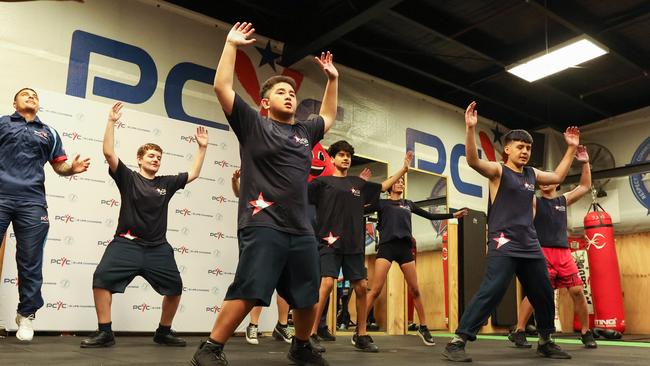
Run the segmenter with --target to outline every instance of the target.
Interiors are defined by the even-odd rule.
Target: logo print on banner
[[[213,305],[215,306],[207,307],[206,307],[205,311],[207,312],[216,313],[220,312],[222,308],[217,305]]]
[[[218,267],[214,268],[216,269],[212,269],[207,271],[209,275],[210,274],[214,275],[217,277],[223,275],[233,275],[236,273],[225,271]]]
[[[55,216],[55,220],[57,221],[61,221],[67,224],[67,223],[71,223],[74,222],[74,217],[68,214],[64,214],[66,215],[59,216]]]
[[[4,278],[3,280],[3,284],[9,284],[13,285],[17,287],[19,285],[19,281],[18,277],[13,277],[15,278]]]
[[[61,301],[58,301],[54,303],[47,303],[46,305],[46,309],[51,309],[59,311],[60,310],[65,309],[67,308],[67,304]]]
[[[650,215],[650,173],[631,175],[629,178],[630,186],[634,195],[641,205],[647,209],[647,215]],[[644,141],[642,142],[633,155],[630,165],[645,163],[650,161],[650,136]]]
[[[137,310],[135,311],[143,312],[153,310],[159,310],[162,308],[159,306],[153,306],[143,302],[142,304],[137,304],[132,306],[132,310]]]
[[[61,266],[62,267],[68,265],[68,266],[72,264],[71,260],[65,257],[60,257],[62,258],[52,258],[50,262],[50,264],[56,264]]]
[[[120,203],[120,202],[114,199],[110,199],[106,200],[101,200],[101,204],[104,205],[106,205],[110,207],[119,207]]]
[[[183,209],[177,209],[174,211],[178,214],[181,214],[183,216],[187,216],[191,214],[191,211],[189,209],[185,208]]]

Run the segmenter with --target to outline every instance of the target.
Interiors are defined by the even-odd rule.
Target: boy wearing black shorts
[[[254,31],[250,23],[236,23],[228,34],[215,76],[214,89],[230,125],[240,143],[241,173],[238,219],[239,261],[234,280],[228,290],[222,307],[207,341],[202,343],[191,360],[192,365],[228,365],[222,348],[244,318],[255,305],[268,306],[274,290],[286,300],[293,309],[295,333],[287,358],[300,365],[329,365],[318,353],[313,351],[309,343],[309,331],[316,315],[314,306],[318,299],[318,259],[317,246],[307,214],[307,178],[310,170],[312,148],[332,126],[336,118],[337,102],[338,72],[332,62],[332,55],[328,52],[315,59],[328,78],[319,116],[307,121],[295,121],[297,104],[294,79],[283,76],[269,78],[262,86],[260,92],[262,108],[269,114],[266,118],[248,105],[232,90],[237,47],[254,43],[256,39],[249,39]]]
[[[171,176],[157,176],[162,156],[162,149],[156,144],[148,143],[140,147],[137,152],[139,172],[132,171],[119,159],[114,150],[114,125],[121,118],[122,102],[116,102],[110,110],[103,143],[103,152],[109,167],[109,174],[115,181],[121,196],[121,205],[115,237],[107,247],[93,275],[93,294],[98,320],[98,331],[80,343],[82,348],[95,348],[112,346],[115,342],[111,326],[111,305],[113,293],[123,293],[130,282],[139,274],[149,282],[154,290],[163,296],[161,320],[153,338],[156,343],[171,346],[185,346],[186,342],[171,331],[171,325],[180,301],[183,285],[175,260],[173,249],[166,239],[168,205],[175,192],[199,177],[208,143],[208,132],[204,127],[198,127],[195,137],[198,145],[198,151],[189,172]]]

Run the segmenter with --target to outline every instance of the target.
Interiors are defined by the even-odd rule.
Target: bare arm
[[[411,162],[413,158],[413,151],[408,151],[405,156],[403,166],[395,173],[390,177],[382,182],[382,192],[386,191],[401,177],[407,172],[410,166]]]
[[[69,176],[80,173],[84,172],[88,169],[90,162],[90,158],[80,159],[80,155],[78,153],[74,158],[71,164],[65,162],[51,163],[53,170],[58,174],[62,176]]]
[[[559,184],[563,182],[570,168],[579,143],[580,130],[575,126],[571,126],[565,131],[564,136],[568,146],[565,154],[556,168],[553,172],[545,172],[535,169],[536,179],[539,184]]]
[[[321,58],[315,57],[315,60],[326,75],[328,79],[323,97],[319,114],[323,119],[325,123],[324,128],[324,133],[328,132],[335,122],[336,118],[338,101],[338,80],[339,74],[332,61],[333,60],[333,56],[328,50],[327,53],[322,53],[320,57]]]
[[[501,174],[501,165],[496,162],[492,162],[481,160],[478,155],[478,151],[475,139],[475,128],[478,122],[478,119],[475,100],[467,108],[465,113],[466,133],[465,150],[466,148],[466,160],[469,166],[483,176],[491,180],[498,178]]]
[[[232,28],[228,34],[221,57],[216,70],[213,87],[219,101],[223,109],[228,116],[232,113],[233,106],[235,97],[235,93],[233,87],[233,82],[237,49],[240,46],[252,44],[257,40],[248,38],[252,35],[255,30],[250,23],[241,23],[237,22]]]
[[[233,174],[231,180],[232,189],[235,196],[239,198],[240,192],[240,184],[239,180],[240,176],[240,171],[238,168]]]
[[[109,113],[103,141],[103,153],[109,166],[111,172],[116,172],[119,161],[119,159],[115,152],[114,147],[114,127],[116,122],[121,118],[122,114],[123,102],[116,102],[112,107]]]
[[[589,157],[586,148],[581,145],[577,147],[576,155],[576,159],[583,163],[581,175],[579,185],[571,191],[564,194],[568,206],[577,201],[581,198],[591,190],[591,172],[589,164]]]
[[[192,163],[192,167],[188,174],[188,179],[187,183],[190,183],[200,176],[200,172],[203,164],[207,148],[208,142],[208,132],[206,128],[202,126],[198,126],[196,131],[195,138],[198,145],[198,149],[197,154]]]

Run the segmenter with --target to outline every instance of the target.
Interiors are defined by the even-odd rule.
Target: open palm
[[[333,63],[333,55],[328,51],[326,52],[328,53],[322,52],[320,58],[315,56],[315,61],[321,68],[325,73],[329,79],[334,79],[338,78],[339,74],[336,68]]]
[[[241,23],[237,22],[232,28],[228,34],[225,42],[238,46],[253,44],[257,39],[249,39],[255,30],[252,26],[252,23],[245,22]]]

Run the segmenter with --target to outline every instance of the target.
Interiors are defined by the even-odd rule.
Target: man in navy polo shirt
[[[34,333],[32,324],[36,311],[43,306],[44,302],[41,295],[43,250],[49,226],[44,184],[45,179],[44,164],[49,161],[55,172],[63,176],[69,176],[87,171],[90,158],[80,159],[78,154],[70,164],[66,163],[67,157],[63,149],[61,140],[55,129],[41,122],[37,115],[39,108],[39,96],[33,89],[24,88],[15,93],[13,105],[16,111],[13,115],[0,117],[0,232],[3,237],[9,225],[12,222],[16,239],[16,260],[18,269],[19,291],[19,301],[16,320],[18,327],[16,337],[23,341],[31,341]]]

